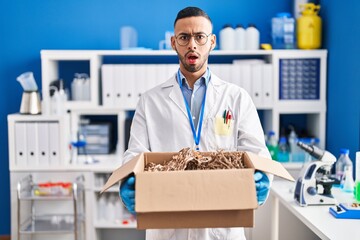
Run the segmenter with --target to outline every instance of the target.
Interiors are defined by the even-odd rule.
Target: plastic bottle
[[[235,50],[244,50],[246,45],[246,40],[245,33],[246,31],[241,24],[237,24],[235,31]]]
[[[246,46],[245,49],[248,50],[255,50],[259,49],[260,45],[260,35],[259,31],[254,24],[248,24],[250,25],[246,28],[245,37]]]
[[[297,36],[298,48],[303,49],[316,49],[321,47],[321,33],[322,23],[321,19],[318,15],[318,11],[320,10],[320,5],[316,5],[313,3],[308,3],[300,6],[302,10],[302,14],[297,20]]]
[[[291,131],[290,132],[288,139],[290,150],[289,161],[294,162],[299,162],[300,160],[298,155],[299,151],[299,149],[297,145],[297,141],[298,141],[297,135],[293,126],[290,126]]]
[[[336,177],[340,182],[340,186],[342,187],[344,183],[345,178],[343,178],[343,177],[345,173],[345,167],[353,169],[353,165],[351,160],[349,157],[349,149],[342,148],[341,150],[340,148],[340,155],[337,161],[336,162]]]
[[[278,147],[277,160],[280,162],[288,162],[289,160],[289,146],[288,146],[286,137],[280,137]]]
[[[277,160],[278,148],[276,136],[274,131],[269,131],[268,136],[268,138],[267,147],[271,155],[271,157],[273,160]]]
[[[235,31],[231,26],[230,24],[226,24],[222,29],[219,34],[220,40],[220,50],[234,50],[235,48]]]
[[[290,13],[284,12],[283,13],[279,13],[275,16],[277,17],[272,18],[272,44],[274,49],[291,49],[295,48],[295,19],[293,18],[292,17]]]
[[[349,192],[353,193],[354,191],[354,187],[355,185],[354,180],[352,174],[352,170],[353,170],[352,166],[350,166],[346,165],[344,169],[344,174],[342,180],[343,184],[342,186],[342,190],[345,192]]]
[[[360,151],[356,152],[356,173],[355,190],[355,197],[356,201],[360,202]]]

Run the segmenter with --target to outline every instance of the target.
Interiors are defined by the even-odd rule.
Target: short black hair
[[[204,17],[210,21],[210,22],[212,26],[212,22],[210,18],[206,12],[201,9],[197,7],[186,7],[178,12],[177,16],[174,22],[174,28],[175,26],[177,21],[181,19],[191,17],[195,17],[199,16]]]

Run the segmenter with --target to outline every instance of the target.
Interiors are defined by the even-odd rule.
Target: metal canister
[[[321,47],[321,33],[322,23],[321,19],[318,15],[318,11],[320,10],[320,5],[316,5],[312,3],[308,3],[306,4],[300,5],[302,15],[297,19],[297,36],[298,48],[303,49],[316,49]]]

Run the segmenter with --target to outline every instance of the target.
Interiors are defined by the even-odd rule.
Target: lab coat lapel
[[[207,90],[205,110],[204,119],[208,120],[212,116],[212,112],[214,111],[217,101],[219,101],[220,94],[219,89],[219,85],[221,85],[221,82],[217,76],[213,74],[211,74],[211,79],[208,85]]]
[[[184,100],[180,87],[179,87],[175,77],[172,77],[171,79],[166,82],[163,86],[165,88],[171,88],[169,95],[169,97],[172,101],[183,113],[188,118],[186,108],[184,102]]]

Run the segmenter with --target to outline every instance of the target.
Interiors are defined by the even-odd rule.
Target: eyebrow
[[[181,32],[177,35],[191,35],[193,34],[182,32]],[[194,32],[196,33],[192,33],[196,35],[197,34],[207,34],[204,32]]]

